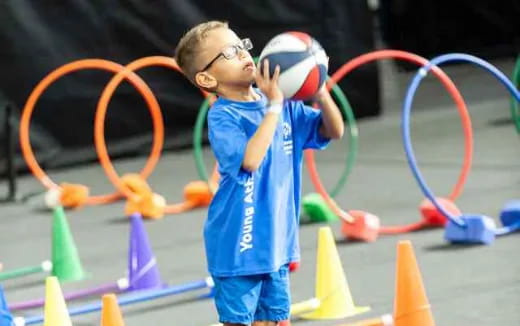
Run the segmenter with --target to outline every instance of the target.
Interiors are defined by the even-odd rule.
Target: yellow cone
[[[124,326],[124,322],[122,316],[115,294],[107,294],[102,296],[102,311],[101,326]]]
[[[364,312],[369,311],[370,307],[356,307],[353,300],[335,243],[333,235],[330,227],[321,227],[319,230],[318,241],[316,279],[315,297],[320,300],[320,306],[312,312],[300,316],[306,319],[340,319],[352,316]]]
[[[303,313],[313,311],[319,308],[320,304],[320,300],[316,298],[313,298],[308,300],[297,303],[292,304],[290,308],[290,314],[293,315],[300,315]]]
[[[57,278],[53,276],[51,276],[46,279],[45,297],[44,318],[44,326],[72,326],[71,320],[67,310],[66,304]]]

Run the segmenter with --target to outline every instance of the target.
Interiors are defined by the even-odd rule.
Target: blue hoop
[[[437,209],[454,223],[464,228],[465,223],[459,216],[455,216],[443,208],[436,199],[434,194],[427,185],[424,178],[419,170],[411,142],[410,129],[410,119],[411,109],[414,97],[420,83],[432,68],[440,64],[452,61],[462,61],[472,63],[482,68],[490,73],[495,77],[503,84],[517,101],[520,101],[520,93],[506,75],[504,74],[494,66],[486,61],[471,55],[459,53],[452,53],[439,56],[434,58],[426,65],[418,70],[409,86],[407,90],[402,113],[402,123],[401,125],[403,144],[409,166],[424,195],[430,200]]]

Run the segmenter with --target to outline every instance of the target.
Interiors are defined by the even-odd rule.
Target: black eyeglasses
[[[212,64],[222,56],[223,57],[228,60],[230,60],[236,57],[241,50],[245,50],[247,51],[252,49],[253,45],[250,39],[246,38],[241,40],[237,44],[231,45],[225,48],[212,60],[203,68],[200,72],[206,71]]]

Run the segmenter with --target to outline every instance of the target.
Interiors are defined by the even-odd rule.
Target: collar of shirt
[[[228,98],[219,97],[215,103],[216,104],[224,106],[232,105],[233,106],[239,106],[241,109],[256,110],[264,109],[267,106],[268,102],[266,96],[261,92],[258,89],[254,88],[255,92],[260,95],[260,99],[256,101],[246,101],[246,102],[227,99]]]

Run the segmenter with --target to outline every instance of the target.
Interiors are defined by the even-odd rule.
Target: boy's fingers
[[[275,69],[274,74],[272,80],[273,82],[278,83],[279,75],[280,77],[280,67],[278,64]]]
[[[263,78],[267,80],[269,80],[269,63],[268,59],[266,59],[264,60],[263,73]]]

